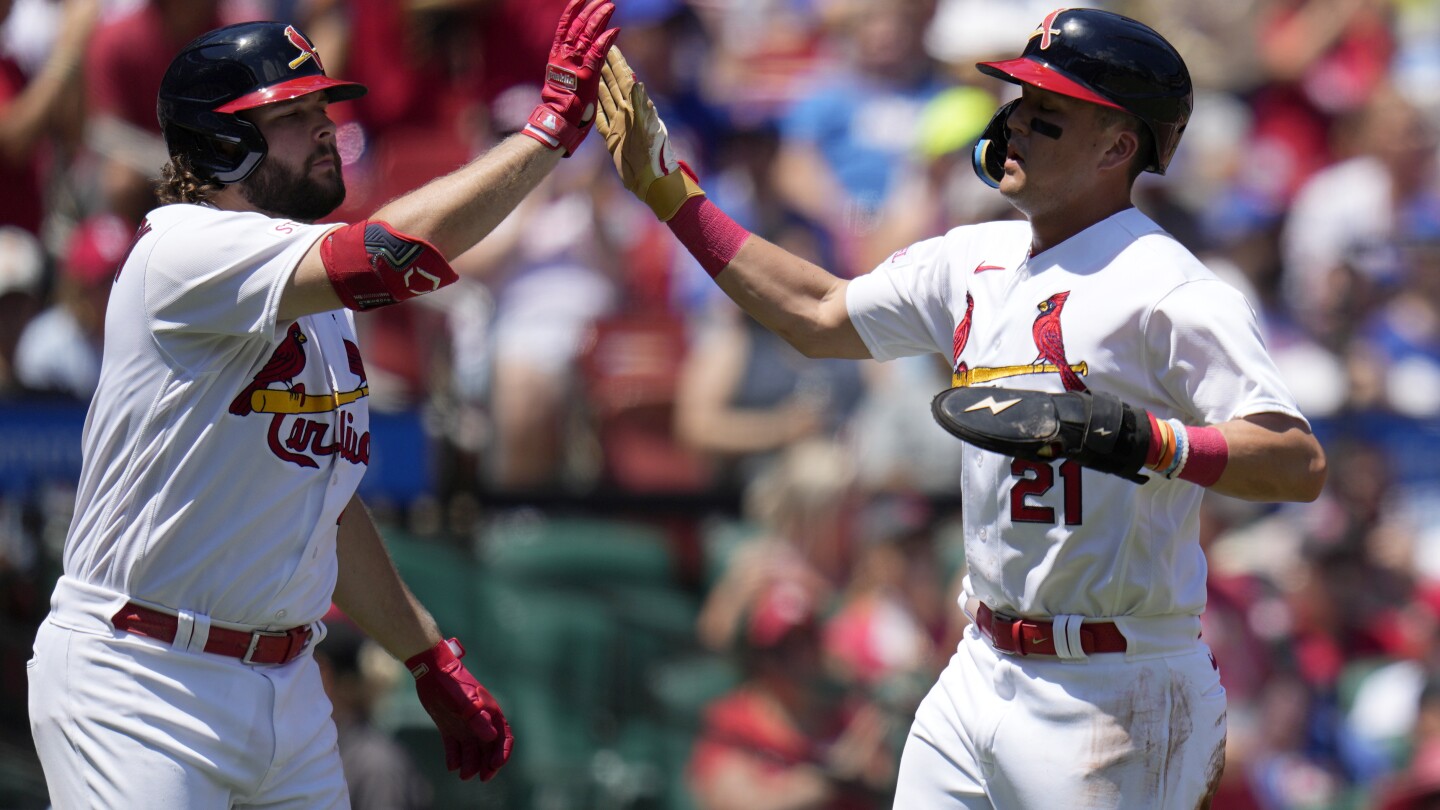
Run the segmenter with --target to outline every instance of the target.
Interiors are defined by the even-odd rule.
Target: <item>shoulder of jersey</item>
[[[187,241],[199,240],[211,245],[230,236],[240,239],[268,235],[280,241],[292,238],[311,229],[333,227],[329,225],[306,224],[279,218],[256,212],[231,211],[200,205],[180,203],[163,206],[152,210],[146,216],[146,220],[154,231],[160,234],[170,232],[187,237]]]
[[[953,229],[945,235],[944,240],[951,256],[952,269],[963,271],[969,274],[982,274],[988,272],[998,275],[998,271],[1014,270],[1017,263],[1027,254],[1032,234],[1030,224],[1022,220],[1004,220],[961,226]]]
[[[1198,280],[1216,278],[1213,272],[1193,253],[1167,232],[1158,229],[1137,236],[1133,243],[1120,255],[1125,264],[1148,274],[1157,281],[1169,281],[1175,284]]]

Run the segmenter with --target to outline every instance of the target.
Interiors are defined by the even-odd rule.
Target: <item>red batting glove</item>
[[[465,651],[458,641],[452,638],[406,660],[405,664],[415,679],[420,701],[440,731],[444,742],[447,770],[458,771],[461,779],[468,780],[479,774],[482,781],[489,781],[509,759],[513,744],[513,735],[497,702],[489,692],[477,682],[460,661]]]
[[[570,0],[559,21],[547,66],[545,82],[541,92],[542,102],[530,115],[524,133],[553,149],[563,149],[567,157],[573,153],[589,132],[594,119],[601,70],[609,50],[620,30],[616,29],[603,30],[615,9],[612,0]]]

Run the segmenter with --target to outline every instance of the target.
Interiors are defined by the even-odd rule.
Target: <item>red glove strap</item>
[[[712,278],[716,277],[734,258],[751,234],[733,220],[704,196],[691,197],[667,223],[681,244],[693,255]]]
[[[573,153],[589,132],[590,124],[579,127],[573,126],[549,105],[540,104],[532,112],[522,132],[526,135],[537,140],[551,149],[563,149],[567,157]]]
[[[1228,461],[1228,444],[1224,436],[1216,427],[1187,427],[1186,431],[1190,444],[1188,458],[1185,465],[1178,473],[1178,478],[1203,486],[1208,487],[1216,483],[1223,473]]]
[[[434,671],[444,671],[448,666],[458,665],[460,657],[464,655],[464,648],[457,639],[451,638],[413,656],[405,661],[405,665],[415,679],[419,680]]]

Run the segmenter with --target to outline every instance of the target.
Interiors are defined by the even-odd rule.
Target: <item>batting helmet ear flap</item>
[[[1020,100],[1016,99],[1000,107],[985,128],[972,151],[972,166],[977,176],[991,188],[998,188],[1004,173],[1004,165],[1009,137],[1008,118]]]

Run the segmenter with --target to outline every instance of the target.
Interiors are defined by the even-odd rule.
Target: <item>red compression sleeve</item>
[[[1186,427],[1187,436],[1190,443],[1188,458],[1178,477],[1205,487],[1213,485],[1223,473],[1228,461],[1228,444],[1224,436],[1216,427]]]
[[[713,279],[730,263],[751,234],[735,222],[705,196],[696,196],[686,201],[679,210],[667,223],[681,244],[695,257]]]

